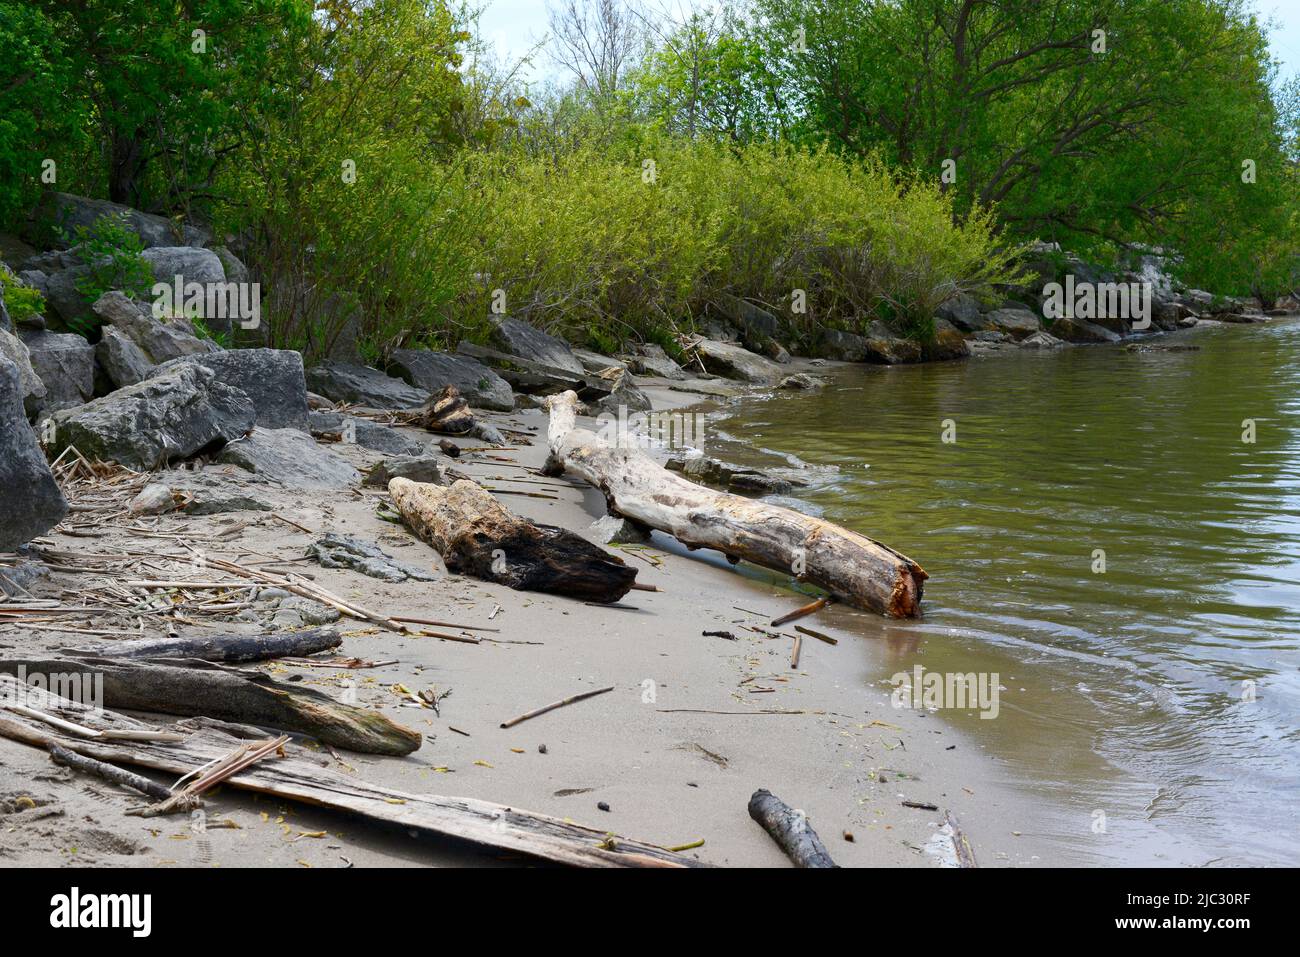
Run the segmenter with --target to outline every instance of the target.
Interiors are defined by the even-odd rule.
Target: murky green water
[[[1199,352],[1130,352],[1110,347],[993,356],[917,367],[843,369],[820,394],[784,393],[747,400],[723,412],[714,424],[714,452],[770,465],[777,451],[811,465],[819,483],[796,494],[807,507],[902,550],[929,571],[922,622],[893,623],[837,608],[836,618],[873,642],[876,682],[897,671],[997,672],[1003,687],[998,718],[980,721],[972,712],[942,712],[978,737],[1020,785],[1041,794],[1054,810],[1046,837],[1061,863],[1300,864],[1300,321],[1199,330],[1173,341],[1200,345]],[[956,443],[942,442],[945,419],[955,424]],[[1242,441],[1247,418],[1255,422],[1255,442]],[[1105,573],[1094,572],[1098,549],[1105,552]]]

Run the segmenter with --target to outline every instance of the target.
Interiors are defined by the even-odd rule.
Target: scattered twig
[[[615,686],[611,686],[600,689],[580,693],[523,714],[517,717],[501,723],[500,728],[509,728],[530,719],[571,704],[609,692],[614,690]]]

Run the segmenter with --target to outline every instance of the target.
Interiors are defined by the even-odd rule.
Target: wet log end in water
[[[540,591],[601,603],[616,602],[630,591],[636,578],[636,569],[568,530],[530,523],[513,515],[480,486],[464,479],[448,487],[428,485],[398,478],[389,483],[390,496],[409,528],[441,554],[449,570],[505,585],[517,590]]]
[[[897,618],[918,617],[926,573],[918,564],[885,545],[820,519],[778,506],[699,486],[678,474],[664,469],[637,448],[611,445],[589,430],[576,427],[578,396],[571,391],[550,398],[549,446],[552,461],[601,490],[611,512],[673,536],[689,549],[712,548],[734,561],[742,559],[822,587],[849,604]]]

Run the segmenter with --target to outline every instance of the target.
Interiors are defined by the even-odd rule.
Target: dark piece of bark
[[[446,488],[398,479],[389,482],[390,497],[408,526],[441,555],[449,571],[503,584],[517,590],[541,591],[606,604],[618,601],[631,589],[637,572],[618,558],[570,531],[530,523],[513,515],[476,483],[461,480]]]
[[[438,445],[440,450],[446,455],[453,458],[458,458],[461,453],[460,447],[448,440],[444,439],[439,441]]]
[[[172,638],[152,638],[132,640],[97,646],[85,653],[112,658],[159,659],[179,658],[228,663],[250,662],[287,657],[305,657],[338,647],[343,642],[340,633],[331,627],[259,635],[196,635]]]
[[[242,671],[195,660],[179,659],[173,664],[85,656],[76,658],[35,660],[0,660],[0,673],[14,675],[23,667],[28,675],[80,675],[86,688],[102,677],[103,704],[107,707],[184,716],[204,716],[306,734],[332,746],[364,753],[406,755],[422,746],[422,734],[391,721],[378,712],[338,702],[315,690],[285,685],[259,673]]]
[[[56,744],[49,746],[51,757],[54,762],[126,787],[158,800],[165,800],[171,797],[172,793],[168,788],[144,777],[107,763],[72,752]]]
[[[802,811],[794,810],[765,789],[759,789],[753,793],[748,805],[749,816],[762,826],[792,862],[799,868],[832,868],[836,866]]]
[[[403,831],[425,837],[466,840],[500,852],[519,854],[560,864],[585,867],[702,867],[703,863],[655,845],[609,834],[607,828],[590,828],[548,816],[477,799],[404,792],[368,783],[363,779],[320,766],[310,752],[290,744],[282,758],[243,769],[225,783],[229,786],[334,810],[372,821],[396,825]],[[138,766],[181,775],[225,757],[240,741],[211,726],[198,728],[179,743],[83,741],[30,720],[15,716],[12,721],[0,717],[0,735],[45,750],[52,743],[105,762]],[[112,711],[94,712],[59,697],[22,686],[15,679],[0,675],[0,695],[22,691],[24,699],[77,720],[123,730],[148,728],[146,724]]]
[[[925,571],[914,562],[882,544],[818,518],[759,501],[701,487],[665,469],[636,448],[616,447],[576,424],[578,397],[570,391],[550,399],[549,445],[551,460],[601,490],[611,513],[633,519],[673,536],[689,548],[711,547],[734,559],[742,559],[810,581],[854,605],[897,618],[919,617]]]

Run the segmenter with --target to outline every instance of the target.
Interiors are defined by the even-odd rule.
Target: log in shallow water
[[[549,467],[578,475],[604,492],[609,511],[671,535],[689,548],[710,547],[729,556],[789,574],[822,587],[852,605],[898,618],[918,617],[926,572],[916,563],[887,546],[823,520],[777,506],[702,487],[661,467],[638,449],[612,446],[590,431],[576,427],[578,396],[571,391],[550,398]]]

